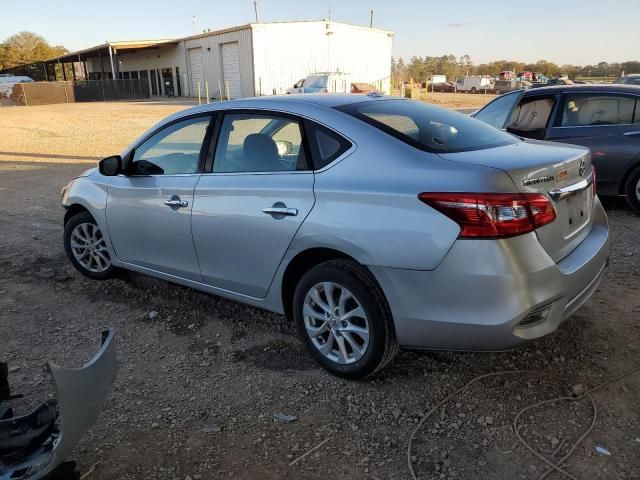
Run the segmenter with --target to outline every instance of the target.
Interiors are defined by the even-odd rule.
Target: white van
[[[481,92],[485,90],[492,90],[494,81],[492,77],[488,76],[468,76],[457,79],[456,86],[458,92],[464,92],[477,93]]]
[[[298,81],[293,87],[287,90],[287,93],[350,93],[351,89],[351,80],[350,75],[340,72],[320,72],[308,76],[303,80]]]
[[[429,85],[434,85],[439,84],[446,83],[446,75],[432,75],[434,76],[429,76],[427,80]]]

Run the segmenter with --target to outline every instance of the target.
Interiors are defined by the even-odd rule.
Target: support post
[[[72,61],[71,63],[72,69],[72,77],[74,82],[76,81],[75,64],[76,63]]]
[[[218,87],[219,97],[219,101],[223,101],[223,96],[222,92],[221,83],[219,79],[218,82]]]
[[[113,56],[113,52],[111,47],[109,44],[108,49],[110,60],[111,67],[112,79],[116,80],[115,79],[115,70]]]
[[[209,93],[209,89],[208,80],[205,81],[206,98],[207,102],[205,103],[209,104],[210,97]]]
[[[229,100],[230,100],[229,83],[229,81],[227,80],[225,81],[226,95],[226,99]]]
[[[43,63],[44,70],[45,76],[45,80],[47,81],[49,80],[48,76],[48,72],[47,65],[46,63]]]
[[[197,82],[198,98],[198,105],[201,105],[201,88],[200,81]]]

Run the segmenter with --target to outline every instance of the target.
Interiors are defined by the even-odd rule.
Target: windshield
[[[339,107],[340,110],[362,120],[411,145],[422,150],[443,153],[477,150],[497,147],[519,142],[515,137],[465,115],[416,101],[404,100],[384,100],[358,103]]]
[[[308,77],[305,82],[305,87],[314,88],[326,88],[328,79],[326,76],[311,76],[313,77]]]

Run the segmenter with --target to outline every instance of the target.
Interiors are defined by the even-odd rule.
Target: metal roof
[[[103,44],[84,49],[71,52],[44,60],[44,62],[49,62],[67,59],[74,59],[79,56],[88,56],[85,54],[106,50],[111,47],[121,51],[137,49],[154,48],[165,45],[177,44],[182,41],[195,39],[237,31],[267,25],[306,23],[328,23],[334,25],[340,25],[380,32],[392,36],[394,32],[369,27],[324,19],[319,20],[300,20],[251,23],[244,24],[217,30],[213,30],[178,38],[172,39],[141,40],[121,41],[107,41]]]
[[[154,48],[159,46],[175,44],[179,43],[180,39],[160,39],[158,40],[146,40],[124,41],[108,41],[103,44],[77,51],[71,52],[44,60],[44,62],[48,62],[60,60],[68,58],[75,58],[91,52],[97,52],[102,50],[106,50],[110,47],[117,49],[124,50]]]
[[[526,90],[527,95],[558,92],[582,92],[586,93],[591,92],[600,92],[605,91],[610,92],[638,94],[640,93],[640,86],[636,85],[622,84],[576,84],[572,85],[566,85],[546,86],[533,88]]]

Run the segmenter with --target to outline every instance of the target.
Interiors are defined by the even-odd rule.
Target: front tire
[[[293,299],[293,316],[305,344],[316,361],[329,372],[341,377],[353,379],[366,377],[385,367],[399,350],[390,310],[382,291],[369,271],[361,265],[351,260],[339,259],[325,262],[312,268],[302,276],[296,288]]]
[[[625,192],[626,198],[628,203],[635,212],[635,213],[640,215],[640,167],[637,167],[629,176],[625,184]]]
[[[116,269],[111,262],[111,257],[106,245],[105,239],[96,221],[88,212],[84,211],[72,216],[65,225],[63,238],[65,251],[73,266],[82,274],[92,279],[99,280],[104,280],[112,277]]]

